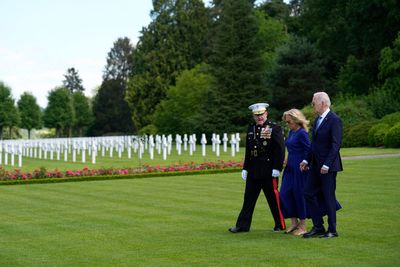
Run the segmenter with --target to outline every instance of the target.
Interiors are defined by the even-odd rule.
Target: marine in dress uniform
[[[248,107],[252,111],[255,122],[248,127],[246,141],[246,148],[244,164],[242,172],[242,177],[246,182],[243,205],[235,226],[228,230],[233,233],[244,232],[248,232],[250,228],[254,209],[261,190],[263,191],[269,205],[275,224],[274,231],[280,231],[285,229],[285,222],[280,207],[278,187],[278,179],[279,175],[282,170],[285,153],[284,139],[281,127],[273,122],[267,120],[267,107],[270,106],[266,103],[257,103]]]

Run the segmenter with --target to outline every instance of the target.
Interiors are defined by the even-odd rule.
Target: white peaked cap
[[[252,113],[256,115],[263,114],[269,106],[269,104],[267,103],[257,103],[253,104],[248,107],[252,112]]]

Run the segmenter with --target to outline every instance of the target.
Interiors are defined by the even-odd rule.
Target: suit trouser
[[[322,194],[322,198],[324,202],[326,209],[328,217],[328,225],[329,223],[328,232],[336,232],[336,198],[335,194],[336,186],[336,180],[337,172],[329,172],[326,174],[321,174],[320,169],[312,168],[307,178],[306,183],[304,189],[304,196],[307,204],[307,208],[312,218],[313,224],[317,228],[323,227],[324,222],[323,219],[322,209],[317,196],[318,194]]]
[[[237,220],[236,226],[249,231],[251,225],[254,209],[261,190],[263,190],[265,196],[269,205],[271,212],[275,222],[275,227],[280,227],[278,228],[285,229],[285,225],[282,213],[280,208],[278,186],[278,178],[272,178],[266,179],[255,179],[251,178],[246,180],[246,187],[245,189],[243,206]]]

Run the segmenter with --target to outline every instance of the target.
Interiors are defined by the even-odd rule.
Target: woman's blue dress
[[[288,137],[285,142],[288,152],[288,159],[283,173],[280,191],[280,197],[283,216],[286,218],[291,218],[293,217],[303,219],[307,217],[306,203],[303,194],[303,189],[308,173],[309,172],[301,172],[299,166],[302,161],[306,156],[310,149],[310,141],[309,136],[305,129],[299,127],[298,131],[290,130]]]

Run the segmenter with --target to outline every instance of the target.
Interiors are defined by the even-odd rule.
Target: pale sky
[[[0,80],[10,87],[16,102],[24,91],[31,92],[37,99],[38,104],[42,107],[46,108],[48,92],[57,86],[61,85],[68,68],[74,67],[83,81],[86,96],[92,96],[95,88],[101,84],[103,71],[106,64],[106,58],[115,41],[120,37],[129,37],[133,46],[137,42],[141,29],[150,23],[150,13],[152,6],[152,0],[0,0]]]

